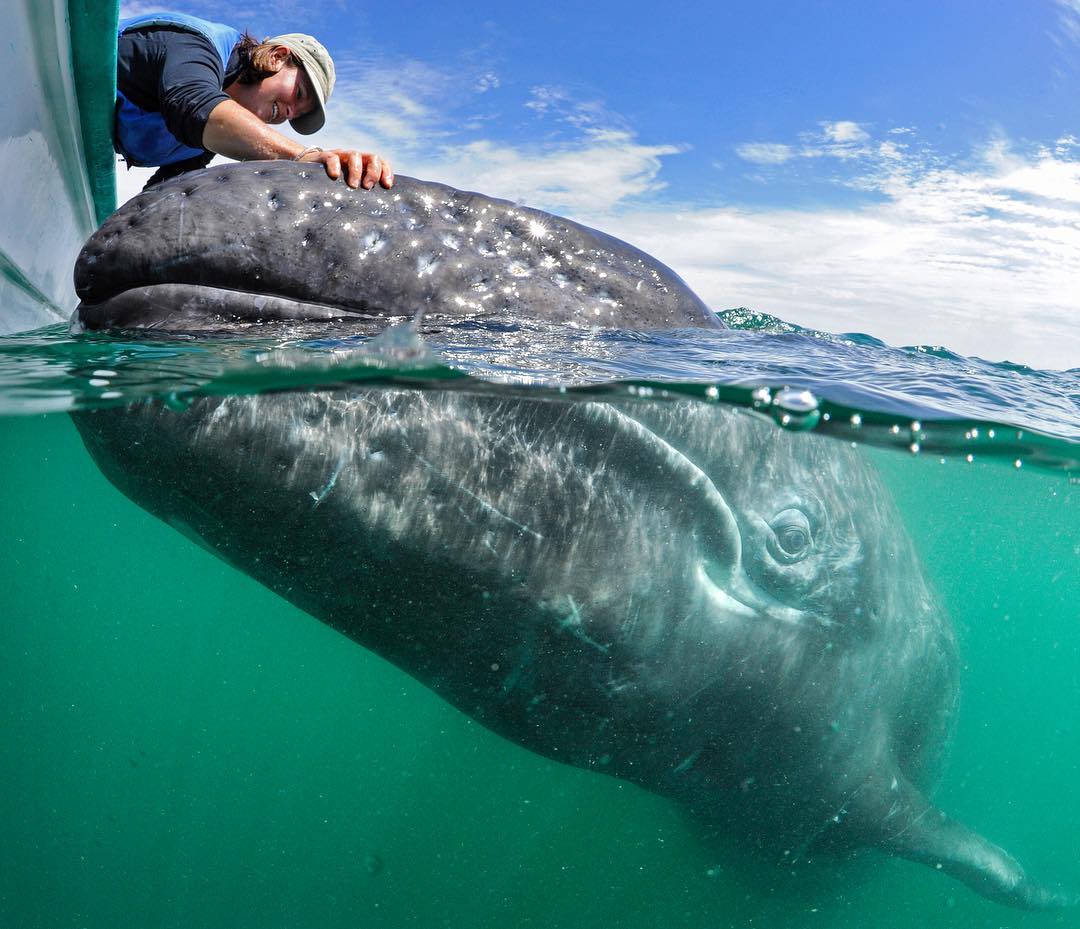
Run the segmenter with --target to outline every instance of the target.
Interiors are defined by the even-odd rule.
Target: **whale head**
[[[234,329],[241,322],[409,317],[421,312],[455,318],[517,316],[576,325],[646,329],[719,326],[715,316],[668,267],[625,242],[566,219],[502,200],[400,175],[392,189],[353,190],[327,178],[321,167],[285,162],[247,162],[190,173],[145,190],[114,213],[88,241],[75,264],[75,290],[82,301],[73,320],[78,328]]]

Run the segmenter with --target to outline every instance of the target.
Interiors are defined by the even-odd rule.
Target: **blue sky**
[[[797,323],[838,331],[865,331],[896,344],[935,343],[968,353],[1050,367],[1080,365],[1080,0],[911,0],[907,2],[772,0],[703,3],[383,4],[177,0],[170,6],[263,34],[309,31],[331,48],[340,72],[327,126],[313,142],[376,149],[391,157],[396,170],[552,209],[624,237],[668,262],[713,306],[747,305]],[[141,187],[142,177],[120,172],[122,197]],[[122,4],[123,14],[160,8],[141,0]]]

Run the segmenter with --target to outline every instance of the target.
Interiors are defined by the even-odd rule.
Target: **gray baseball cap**
[[[284,46],[288,48],[307,75],[316,100],[316,106],[308,113],[290,121],[290,125],[300,134],[307,135],[314,133],[323,127],[326,119],[325,105],[333,90],[336,78],[334,63],[325,47],[311,35],[295,33],[281,35],[264,39],[266,43]]]

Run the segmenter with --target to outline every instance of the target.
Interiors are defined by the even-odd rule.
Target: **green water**
[[[1005,927],[1080,926],[1077,911],[1033,915],[1002,908],[925,867],[869,853],[846,868],[812,866],[792,876],[706,841],[673,806],[632,786],[540,759],[478,727],[400,672],[279,599],[127,501],[98,473],[66,414],[0,417],[0,534],[0,727],[0,926],[27,929],[143,927],[628,927]],[[942,806],[1003,846],[1039,878],[1080,888],[1080,482],[1065,472],[871,449],[959,629],[965,668],[959,727],[937,798]]]

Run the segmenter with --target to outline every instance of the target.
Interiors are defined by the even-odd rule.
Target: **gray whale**
[[[625,242],[561,217],[489,197],[399,175],[393,189],[354,190],[329,180],[320,167],[282,161],[227,165],[189,174],[144,191],[115,212],[87,241],[75,265],[75,289],[82,302],[73,317],[78,328],[228,329],[243,321],[361,319],[375,317],[412,317],[418,311],[451,318],[506,315],[579,325],[646,329],[719,326],[716,317],[669,268]]]
[[[940,869],[997,902],[1033,910],[1076,904],[1077,897],[1035,882],[1008,853],[936,808],[928,798],[956,711],[959,663],[953,629],[926,580],[896,507],[858,449],[781,429],[755,415],[692,402],[629,405],[443,391],[353,388],[322,392],[200,398],[182,412],[156,401],[72,414],[88,449],[106,476],[134,501],[318,619],[392,662],[489,729],[549,758],[633,782],[682,805],[709,828],[738,837],[779,861],[871,847]],[[452,316],[463,277],[443,263],[421,274],[414,257],[443,233],[433,224],[416,227],[415,206],[381,216],[387,241],[422,244],[388,246],[387,266],[339,267],[338,235],[308,243],[326,251],[320,260],[284,251],[279,238],[310,233],[294,215],[277,237],[259,210],[235,213],[226,235],[219,201],[176,193],[183,179],[110,220],[88,245],[79,266],[82,324],[227,329],[259,315],[262,283],[279,319],[410,314],[420,301]],[[610,248],[604,273],[585,271],[627,311],[622,326],[709,325],[700,302],[653,261]],[[522,305],[499,305],[494,313],[537,312],[576,323],[593,307],[535,272],[517,289]],[[522,248],[506,246],[484,273],[506,275]],[[262,167],[248,165],[225,174],[243,174],[274,191]],[[428,287],[441,267],[450,298]],[[194,252],[178,251],[180,217]],[[210,171],[193,182],[230,188]],[[599,236],[568,224],[566,235]],[[367,304],[344,306],[358,292]]]

